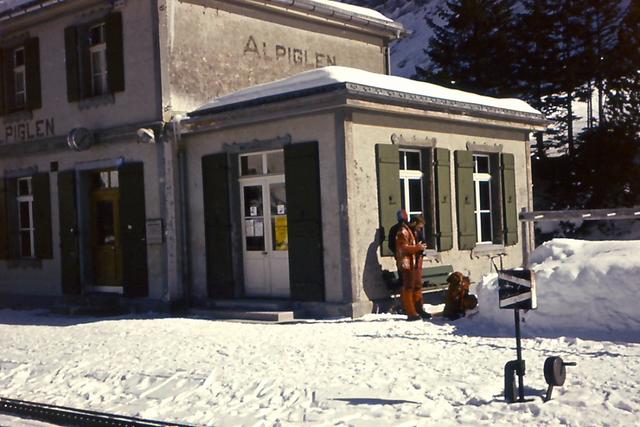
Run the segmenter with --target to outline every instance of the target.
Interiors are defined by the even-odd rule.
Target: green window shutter
[[[469,151],[460,150],[455,152],[455,161],[457,204],[458,244],[460,250],[468,250],[474,248],[477,240],[477,236],[475,212],[475,204],[473,174],[474,166],[473,157],[473,153]]]
[[[7,203],[5,179],[0,177],[0,259],[9,259],[8,231]]]
[[[7,216],[8,228],[8,237],[9,259],[17,259],[20,257],[19,241],[18,207],[17,198],[17,179],[13,178],[5,181],[6,187]]]
[[[42,107],[41,87],[40,62],[40,57],[39,40],[37,37],[28,39],[25,44],[25,67],[27,95],[27,109],[32,110],[38,109]]]
[[[401,196],[399,176],[399,150],[397,145],[383,144],[376,144],[376,151],[377,177],[380,227],[381,256],[394,256],[386,243],[388,231],[397,223],[396,213],[401,207]]]
[[[124,295],[128,297],[146,297],[148,293],[148,269],[147,265],[146,220],[144,175],[144,167],[142,162],[124,163],[119,169],[120,209],[120,218],[122,242],[123,270]]]
[[[125,87],[124,68],[123,40],[123,35],[122,14],[118,11],[107,16],[105,27],[106,35],[107,78],[109,91],[113,93],[115,92],[124,91]]]
[[[68,102],[74,102],[81,99],[80,70],[80,62],[78,47],[78,32],[77,27],[66,27],[64,33],[65,43],[65,47],[67,94]]]
[[[318,146],[317,142],[309,142],[286,145],[284,149],[285,163],[285,182],[287,198],[287,210],[289,249],[289,265],[291,293],[292,300],[307,301],[324,301],[325,295],[322,226]]]
[[[232,243],[230,204],[229,165],[226,152],[204,156],[202,160],[203,198],[205,234],[205,248],[208,294],[211,298],[230,298],[234,297],[235,284],[233,272]]]
[[[516,198],[515,167],[515,160],[513,154],[504,153],[502,156],[502,176],[503,198],[504,232],[505,245],[510,246],[518,243],[518,216]]]
[[[51,212],[50,183],[49,172],[35,174],[32,179],[33,191],[33,206],[35,234],[35,254],[37,258],[44,259],[53,259],[53,247],[51,225],[52,225]]]
[[[76,202],[76,188],[75,171],[71,170],[58,172],[58,190],[60,241],[61,263],[61,281],[63,294],[68,295],[76,295],[81,293],[78,232]]]
[[[7,114],[12,112],[16,109],[15,102],[15,94],[14,90],[15,86],[15,81],[13,68],[12,49],[4,49],[3,73],[4,75],[3,81],[4,85],[4,110]]]
[[[0,117],[6,114],[6,104],[5,97],[6,99],[5,90],[7,90],[5,78],[5,65],[6,57],[4,49],[0,49]]]
[[[438,247],[438,251],[447,251],[453,248],[452,206],[451,199],[450,150],[442,148],[435,148],[434,151],[435,156],[436,204]]]

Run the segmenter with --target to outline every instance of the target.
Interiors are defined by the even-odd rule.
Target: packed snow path
[[[544,360],[551,355],[579,364],[568,369],[565,386],[554,389],[552,401],[543,404],[540,397],[529,403],[505,404],[503,397],[503,366],[516,357],[512,310],[498,311],[494,277],[486,277],[478,287],[480,314],[451,323],[440,320],[429,322],[405,322],[403,316],[371,315],[359,320],[314,321],[280,325],[170,318],[131,318],[105,319],[56,317],[36,312],[0,311],[0,391],[6,397],[181,423],[211,426],[338,425],[371,426],[526,425],[635,426],[640,408],[640,333],[638,329],[637,288],[640,242],[583,242],[558,240],[539,248],[534,255],[539,279],[539,311],[526,313],[522,328],[528,397],[541,396],[547,391],[543,375]]]
[[[47,326],[63,319],[4,312],[0,329],[0,389],[9,397],[163,420],[175,420],[197,425],[223,426],[291,424],[332,425],[495,425],[562,423],[570,425],[634,425],[640,406],[640,345],[565,338],[525,339],[523,343],[528,372],[525,381],[529,395],[542,395],[546,389],[542,369],[545,358],[554,354],[579,365],[569,369],[565,387],[555,389],[553,400],[545,404],[538,398],[532,403],[508,405],[502,399],[503,364],[515,357],[513,337],[489,338],[474,334],[474,319],[464,319],[453,326],[442,322],[416,323],[376,316],[369,320],[285,325],[268,325],[185,319],[144,319],[98,320],[67,326]]]

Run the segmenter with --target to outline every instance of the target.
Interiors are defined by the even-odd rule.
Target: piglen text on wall
[[[4,136],[3,134],[4,143],[10,143],[31,140],[54,136],[55,134],[55,123],[53,118],[48,118],[46,119],[41,119],[20,121],[12,123],[4,123]]]
[[[250,55],[265,61],[281,61],[296,65],[320,68],[326,66],[337,65],[336,56],[328,53],[314,51],[298,47],[288,46],[284,44],[271,44],[257,40],[251,34],[246,41],[243,52],[245,56]]]

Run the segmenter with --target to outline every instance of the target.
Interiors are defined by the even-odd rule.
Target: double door
[[[256,178],[243,178],[240,183],[242,222],[245,294],[250,297],[262,297],[285,298],[290,297],[288,242],[287,209],[284,175]]]

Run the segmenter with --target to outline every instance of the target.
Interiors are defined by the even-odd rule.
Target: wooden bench
[[[422,269],[423,295],[445,290],[449,287],[446,280],[450,274],[454,271],[452,265],[438,265],[440,266],[426,267]],[[391,294],[392,303],[394,307],[401,307],[400,298],[400,291],[402,284],[397,271],[393,271],[383,270],[382,275],[385,283]],[[443,300],[444,303],[444,296],[440,296]]]

